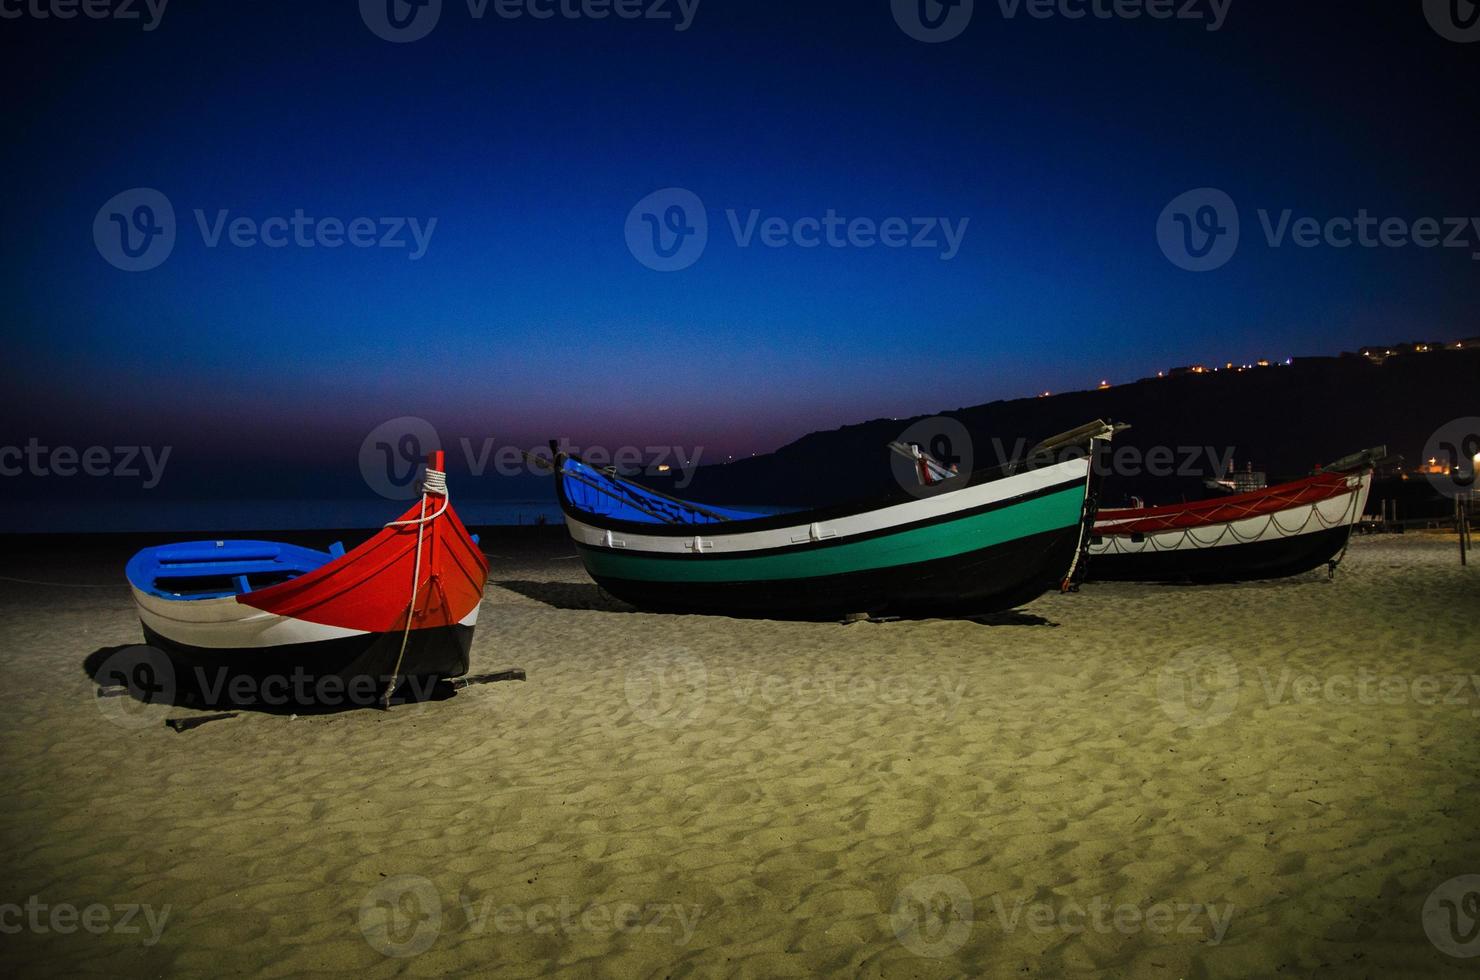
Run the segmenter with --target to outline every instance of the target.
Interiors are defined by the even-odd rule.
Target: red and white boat
[[[1376,464],[1386,455],[1382,448],[1354,455],[1303,479],[1232,496],[1164,506],[1099,510],[1088,547],[1087,576],[1090,580],[1215,581],[1273,578],[1302,573],[1326,564],[1333,572],[1348,544],[1353,527],[1363,516]]]
[[[197,541],[143,549],[128,562],[127,571],[146,642],[167,654],[174,677],[164,679],[194,700],[212,704],[279,703],[299,709],[365,706],[390,701],[392,692],[409,680],[429,682],[464,675],[488,571],[487,559],[449,504],[441,452],[430,455],[421,500],[370,539],[347,553],[338,544],[323,552],[284,543],[244,540]]]

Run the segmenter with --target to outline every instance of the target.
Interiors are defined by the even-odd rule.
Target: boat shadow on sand
[[[613,596],[594,583],[578,583],[523,580],[490,580],[490,584],[560,610],[595,611],[617,613],[639,613],[644,611]],[[889,622],[893,621],[918,622],[947,619],[991,626],[1037,626],[1055,628],[1060,625],[1039,615],[1019,609],[1010,609],[994,613],[956,617],[927,616],[915,617],[885,617],[875,622]],[[840,621],[824,619],[816,622],[830,623]]]
[[[159,704],[204,711],[240,711],[276,715],[326,715],[380,706],[378,693],[369,691],[366,697],[337,696],[324,698],[232,697],[229,679],[215,678],[216,690],[228,692],[222,697],[208,697],[190,671],[177,670],[160,650],[140,644],[101,647],[84,657],[80,667],[95,686],[95,696],[100,699],[129,698],[142,704]],[[411,678],[397,690],[392,705],[444,701],[458,696],[458,683],[446,680],[426,681]],[[260,677],[256,677],[242,690],[271,692]]]

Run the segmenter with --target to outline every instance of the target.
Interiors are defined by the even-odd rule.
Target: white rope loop
[[[1336,498],[1329,498],[1304,505],[1309,511],[1297,527],[1287,527],[1278,521],[1279,510],[1266,515],[1263,527],[1251,534],[1243,534],[1235,527],[1237,520],[1249,520],[1245,518],[1224,522],[1211,540],[1199,537],[1195,527],[1146,532],[1144,542],[1149,547],[1138,550],[1128,549],[1124,534],[1105,535],[1114,554],[1129,555],[1148,552],[1161,553],[1182,550],[1183,545],[1191,543],[1193,551],[1220,546],[1228,538],[1240,544],[1252,543],[1264,539],[1266,532],[1273,529],[1276,538],[1284,539],[1304,534],[1313,522],[1326,531],[1343,525],[1349,526],[1361,515],[1355,514],[1360,487],[1352,487],[1347,492],[1348,500],[1343,506],[1341,516],[1328,521],[1320,505]],[[1172,534],[1179,534],[1172,542],[1161,540]]]
[[[417,529],[417,538],[411,592],[406,612],[405,629],[397,659],[383,696],[385,707],[389,709],[392,695],[398,684],[400,672],[409,640],[418,592],[425,531],[427,525],[445,513],[450,505],[450,496],[447,489],[445,472],[428,467],[423,480],[422,489],[421,514],[418,518],[395,521],[385,524],[386,528],[415,525]],[[442,497],[442,505],[434,514],[426,515],[428,497],[436,495]]]

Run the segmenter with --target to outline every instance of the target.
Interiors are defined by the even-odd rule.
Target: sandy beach
[[[492,970],[503,976],[1165,976],[1423,976],[1474,968],[1480,947],[1465,910],[1479,876],[1480,583],[1447,536],[1359,538],[1337,574],[1226,586],[1086,585],[1079,594],[1048,596],[997,620],[808,624],[639,614],[603,597],[555,528],[536,541],[488,543],[492,570],[473,652],[473,673],[523,667],[529,679],[468,688],[447,701],[300,719],[252,712],[177,734],[164,721],[192,710],[100,697],[81,664],[97,650],[140,642],[119,555],[0,565],[0,733],[7,789],[0,825],[8,869],[0,893],[0,969],[12,976],[433,975]]]

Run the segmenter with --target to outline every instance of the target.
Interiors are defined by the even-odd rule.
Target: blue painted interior
[[[337,542],[326,552],[288,544],[258,541],[224,540],[182,543],[145,548],[132,557],[126,567],[127,578],[133,586],[153,596],[173,600],[192,600],[221,598],[245,593],[294,578],[323,566],[344,554],[343,545]]]
[[[560,475],[565,495],[572,504],[589,513],[640,523],[710,525],[735,520],[745,520],[763,516],[763,512],[708,505],[694,505],[649,491],[631,482],[619,479],[574,459],[566,458]]]

